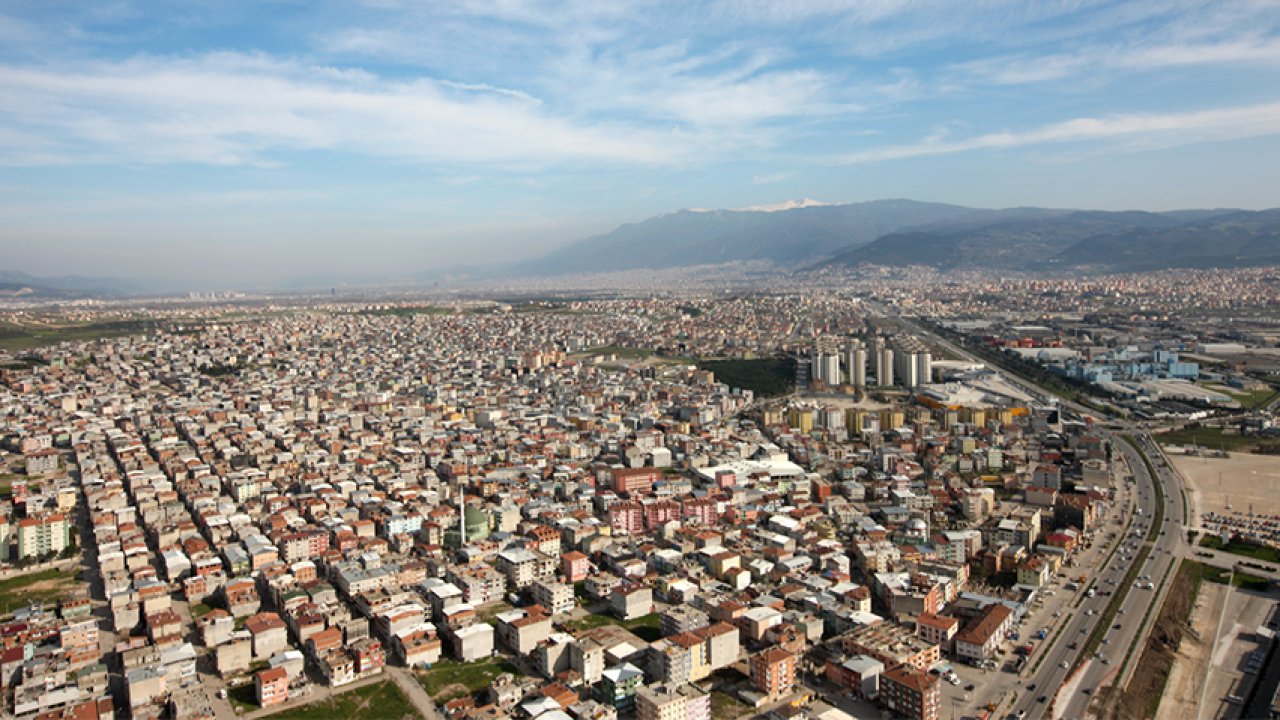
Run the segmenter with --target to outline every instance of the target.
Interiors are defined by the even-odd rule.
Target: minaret
[[[459,500],[458,504],[459,514],[459,532],[460,530],[459,550],[465,548],[467,540],[465,509],[465,491],[459,486]]]

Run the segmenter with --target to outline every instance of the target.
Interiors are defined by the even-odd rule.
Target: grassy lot
[[[1263,406],[1276,396],[1277,391],[1269,387],[1259,390],[1243,390],[1216,383],[1200,382],[1200,386],[1229,395],[1247,409],[1255,409]]]
[[[1192,570],[1196,573],[1197,583],[1204,581],[1225,584],[1230,573],[1232,586],[1239,588],[1264,592],[1269,588],[1270,583],[1268,579],[1246,573],[1238,572],[1231,574],[1229,570],[1223,569],[1184,559],[1183,564],[1190,565]]]
[[[1191,444],[1203,446],[1212,449],[1224,449],[1230,451],[1243,451],[1257,444],[1257,439],[1233,434],[1226,434],[1219,428],[1200,427],[1196,428],[1185,428],[1165,433],[1152,435],[1154,439],[1162,445],[1186,445]]]
[[[0,495],[7,495],[11,493],[12,483],[16,480],[25,479],[25,475],[13,473],[0,474]],[[32,491],[39,488],[39,482],[34,481],[28,483],[28,490]]]
[[[495,617],[500,614],[515,609],[510,604],[503,601],[499,601],[490,603],[477,608],[477,618],[482,622],[493,623]]]
[[[353,314],[372,316],[412,317],[418,315],[438,315],[453,314],[454,309],[450,307],[430,305],[426,306],[404,306],[362,310],[354,312]]]
[[[461,688],[465,687],[465,693],[473,693],[488,686],[497,676],[503,673],[520,674],[515,667],[501,658],[494,658],[467,663],[445,660],[435,663],[431,669],[416,675],[418,682],[429,695],[438,702],[458,697],[464,694]]]
[[[408,699],[390,678],[382,681],[339,694],[323,701],[293,708],[269,716],[274,720],[391,720],[416,719],[420,717]]]
[[[26,325],[8,324],[0,325],[0,349],[21,350],[51,345],[66,341],[89,341],[142,333],[154,329],[154,324],[147,321],[117,321],[65,326]]]
[[[567,622],[566,625],[573,630],[578,631],[601,627],[607,625],[617,625],[631,631],[638,637],[648,642],[653,642],[661,637],[660,624],[660,617],[656,612],[627,621],[622,621],[611,615],[603,614],[591,614],[581,619]]]
[[[713,372],[717,380],[733,387],[752,390],[758,395],[765,397],[784,395],[793,391],[796,371],[796,361],[789,357],[777,357],[748,360],[702,360],[698,362],[699,368]]]
[[[48,603],[58,601],[66,592],[79,585],[76,577],[78,573],[76,569],[64,570],[52,568],[29,574],[13,577],[0,581],[0,612],[7,613],[36,601]]]
[[[193,620],[198,619],[211,612],[214,609],[205,603],[195,603],[190,605],[189,609]]]
[[[585,352],[584,355],[615,355],[620,359],[644,359],[653,355],[654,351],[648,349],[628,347],[613,345],[592,348]]]
[[[711,715],[713,720],[732,720],[752,712],[752,708],[734,698],[726,693],[716,691],[711,694]]]
[[[1234,539],[1225,545],[1217,535],[1207,535],[1198,542],[1200,546],[1212,549],[1252,558],[1269,563],[1280,563],[1280,551],[1273,547],[1261,545],[1241,539]]]
[[[260,709],[257,701],[255,684],[251,681],[250,683],[233,688],[228,689],[228,702],[239,712],[246,713]]]

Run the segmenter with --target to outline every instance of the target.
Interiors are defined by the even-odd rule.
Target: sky
[[[669,2],[500,0],[447,2],[291,0],[0,2],[0,268],[37,274],[136,277],[167,285],[253,287],[344,278],[401,278],[443,267],[532,257],[574,240],[680,208],[740,208],[808,197],[829,203],[902,197],[984,207],[1039,206],[1158,210],[1197,207],[1262,208],[1280,206],[1280,1],[742,0]]]

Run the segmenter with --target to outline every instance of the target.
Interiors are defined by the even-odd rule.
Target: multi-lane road
[[[1116,679],[1116,673],[1132,671],[1178,562],[1189,554],[1186,539],[1184,497],[1180,479],[1153,440],[1137,424],[1121,423],[1112,427],[1136,439],[1136,448],[1116,434],[1108,434],[1114,448],[1125,457],[1135,479],[1137,509],[1115,541],[1123,546],[1091,574],[1097,595],[1085,599],[1073,614],[1064,631],[1050,645],[1039,648],[1046,655],[1032,677],[1028,678],[1011,710],[1000,710],[1024,717],[1084,718],[1095,689]],[[1095,410],[1052,396],[1039,387],[1007,373],[1008,380],[1038,400],[1055,402],[1062,408],[1080,415],[1099,415]],[[1119,611],[1109,622],[1102,644],[1091,657],[1081,657],[1091,634],[1104,617],[1106,609],[1119,596]],[[932,343],[958,356],[979,362],[983,361],[909,319],[896,316]],[[1136,574],[1142,579],[1135,583],[1125,583],[1126,576],[1140,557],[1143,565]],[[1164,514],[1153,540],[1148,539],[1160,503]],[[1154,470],[1154,478],[1142,456],[1144,455]],[[1145,557],[1141,550],[1149,546]],[[889,314],[888,308],[876,307]]]

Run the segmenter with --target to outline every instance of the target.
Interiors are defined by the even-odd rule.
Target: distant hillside
[[[866,245],[850,248],[831,258],[828,264],[847,265],[867,264],[896,266],[913,264],[955,268],[986,268],[1019,270],[1048,269],[1064,260],[1049,261],[1077,242],[1100,235],[1139,229],[1170,228],[1184,221],[1176,217],[1144,212],[1067,211],[1059,214],[1028,218],[1008,219],[961,227],[940,227],[919,231],[887,234]]]
[[[842,248],[868,243],[880,236],[907,228],[942,223],[976,222],[1001,212],[906,200],[883,200],[855,204],[793,207],[780,210],[749,210],[681,211],[622,226],[608,233],[574,242],[539,259],[519,265],[514,272],[538,275],[554,275],[710,264],[749,260],[768,260],[785,267],[797,267],[821,261]]]
[[[509,276],[552,276],[685,267],[765,260],[779,267],[796,269],[867,264],[889,266],[928,265],[940,268],[1004,270],[1034,272],[1080,269],[1112,271],[1151,270],[1160,268],[1253,265],[1277,262],[1280,252],[1276,237],[1279,211],[1183,210],[1166,212],[1073,210],[1036,208],[982,209],[907,200],[886,200],[825,206],[806,200],[743,210],[683,210],[619,227],[610,232],[571,243],[540,258],[494,270]]]
[[[1139,271],[1173,268],[1237,267],[1280,264],[1280,208],[1262,211],[1235,211],[1169,227],[1133,228],[1120,232],[1095,236],[1080,241],[1062,250],[1055,259],[1062,264],[1072,266],[1099,266],[1118,270]]]
[[[0,297],[65,298],[74,298],[121,294],[135,290],[129,283],[112,278],[96,278],[77,276],[49,277],[36,277],[20,271],[8,271],[0,270]]]
[[[822,265],[929,265],[941,268],[1002,269],[1031,272],[1076,269],[1115,271],[1143,271],[1182,267],[1229,267],[1280,264],[1280,211],[1199,210],[1162,213],[1075,211],[1056,216],[978,224],[965,227],[937,227],[887,234],[866,245],[854,246],[841,252]]]

